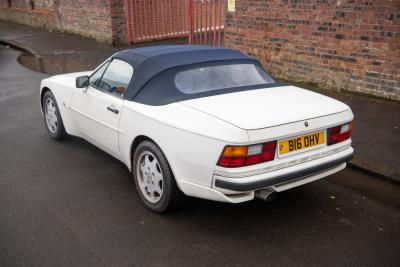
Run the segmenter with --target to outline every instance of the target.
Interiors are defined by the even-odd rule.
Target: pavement
[[[153,214],[141,204],[130,172],[122,163],[80,138],[70,137],[60,143],[49,138],[39,109],[38,98],[38,87],[41,79],[49,75],[32,71],[18,64],[19,51],[0,46],[0,174],[0,266],[240,266],[300,266],[400,266],[400,244],[397,238],[400,234],[400,186],[363,172],[348,168],[329,177],[279,194],[273,202],[267,203],[256,201],[235,205],[214,202],[190,198],[181,209],[166,215]],[[108,55],[103,54],[100,61]],[[0,35],[5,34],[1,28]]]
[[[355,115],[353,126],[353,143],[356,152],[354,159],[350,162],[350,166],[396,182],[400,182],[400,103],[376,98],[329,91],[318,88],[311,88],[306,85],[299,85],[333,97],[346,103],[351,107]],[[106,58],[118,51],[129,47],[120,47],[110,46],[81,36],[58,32],[50,32],[39,29],[0,20],[0,43],[12,46],[25,52],[18,59],[21,64],[33,70],[48,74],[55,74],[89,70],[94,68]],[[183,39],[145,44],[140,44],[136,46],[165,44],[186,43]]]

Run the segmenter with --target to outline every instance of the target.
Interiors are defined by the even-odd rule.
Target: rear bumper
[[[267,179],[252,182],[242,183],[235,182],[218,179],[215,180],[215,186],[219,188],[240,192],[251,191],[260,189],[296,180],[300,178],[306,177],[327,171],[336,167],[351,160],[353,156],[353,151],[351,154],[334,160],[294,172],[281,175]]]
[[[354,151],[350,144],[350,140],[345,143],[335,147],[329,147],[316,151],[312,151],[306,155],[297,155],[283,160],[278,164],[266,164],[258,166],[255,165],[245,169],[232,169],[225,172],[220,168],[214,172],[213,181],[211,187],[201,185],[183,180],[180,181],[180,188],[186,195],[201,198],[217,201],[232,203],[239,203],[252,200],[254,199],[256,190],[267,189],[274,192],[280,192],[318,180],[342,170],[346,167],[346,162],[352,158]]]

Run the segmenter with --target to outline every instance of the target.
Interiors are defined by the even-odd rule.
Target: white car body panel
[[[122,108],[123,100],[119,98],[110,96],[90,86],[85,91],[79,89],[73,90],[70,109],[74,112],[72,116],[77,126],[86,139],[90,139],[99,146],[113,155],[119,155],[119,124]],[[115,109],[120,113],[117,114],[109,111],[106,107],[111,107]]]
[[[81,72],[65,74],[53,76],[46,79],[42,80],[40,88],[40,96],[42,96],[43,90],[45,88],[50,89],[54,95],[57,101],[58,106],[63,120],[64,126],[69,134],[77,136],[82,136],[79,130],[76,126],[76,124],[70,109],[71,105],[71,100],[73,91],[75,88],[75,83],[76,77],[85,75],[89,75],[93,72],[89,71],[87,72]]]
[[[250,130],[248,131],[250,142],[257,142],[264,141],[266,136],[270,136],[272,139],[279,136],[279,139],[284,139],[290,137],[301,135],[308,133],[317,132],[329,128],[333,126],[353,121],[354,116],[352,112],[349,108],[344,111],[326,116],[302,120],[286,124],[281,125],[274,127],[265,128],[256,130]],[[309,126],[304,128],[304,122],[307,121]]]
[[[161,149],[166,157],[171,167],[175,177],[182,177],[182,179],[176,179],[178,184],[183,180],[201,185],[211,187],[213,172],[220,154],[227,142],[222,138],[226,137],[231,142],[248,142],[248,137],[246,132],[215,118],[182,106],[173,104],[157,107],[153,107],[140,104],[129,101],[125,101],[120,124],[121,135],[120,136],[120,148],[126,165],[130,165],[131,153],[130,148],[135,136],[145,135],[155,142]]]
[[[225,145],[246,145],[293,137],[322,130],[352,121],[354,116],[349,107],[338,101],[322,95],[292,86],[277,87],[217,95],[190,100],[159,106],[151,106],[116,98],[89,87],[86,93],[75,87],[75,78],[92,72],[81,72],[55,76],[42,80],[41,91],[46,88],[52,91],[58,104],[67,133],[84,138],[120,160],[131,170],[131,147],[136,138],[144,136],[152,140],[160,147],[167,159],[179,187],[186,195],[219,201],[235,203],[252,200],[255,190],[241,192],[218,188],[215,184],[215,179],[240,183],[245,183],[268,179],[284,174],[299,171],[307,167],[341,158],[352,154],[351,139],[336,145],[322,147],[284,158],[275,157],[274,161],[238,168],[218,168],[217,163]],[[335,167],[287,184],[267,187],[271,190],[279,192],[326,176],[345,168],[345,162]],[[114,114],[106,109],[110,104],[119,110],[119,114]],[[309,122],[309,128],[304,126],[305,121]]]
[[[224,94],[211,97],[199,98],[181,102],[182,104],[219,118],[225,121],[229,122],[242,129],[251,130],[273,127],[298,121],[335,114],[349,109],[346,105],[329,97],[293,86],[282,86]]]

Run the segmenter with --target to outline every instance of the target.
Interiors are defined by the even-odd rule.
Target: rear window
[[[222,65],[201,67],[180,72],[175,76],[175,85],[180,91],[186,94],[192,94],[230,88],[276,83],[260,66],[252,64],[229,64],[227,65]]]

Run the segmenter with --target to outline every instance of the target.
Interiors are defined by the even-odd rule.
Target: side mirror
[[[79,88],[85,88],[89,86],[89,76],[81,76],[76,78],[76,87]]]

